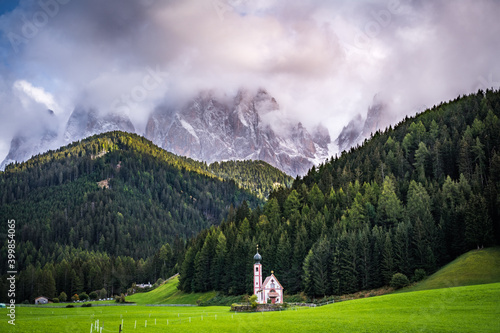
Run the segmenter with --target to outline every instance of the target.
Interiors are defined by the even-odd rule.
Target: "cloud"
[[[43,88],[35,87],[30,83],[24,80],[18,80],[14,82],[13,87],[18,91],[24,93],[21,97],[24,106],[28,108],[29,101],[22,97],[27,97],[36,103],[43,104],[46,108],[56,112],[59,111],[60,108],[55,101],[53,96],[49,93],[46,92]]]
[[[76,104],[89,104],[104,112],[120,110],[130,116],[141,134],[150,112],[161,102],[179,103],[206,89],[234,94],[241,87],[252,89],[263,87],[276,98],[281,108],[279,116],[301,121],[311,129],[320,122],[327,126],[333,139],[356,114],[365,114],[375,94],[380,93],[389,99],[395,123],[421,105],[430,106],[464,93],[499,84],[500,70],[497,59],[500,49],[500,3],[494,0],[464,0],[459,2],[403,0],[380,1],[314,0],[301,1],[199,0],[112,0],[104,1],[23,0],[15,9],[0,16],[0,52],[4,60],[0,64],[0,102],[10,108],[0,110],[2,119],[8,119],[12,126],[24,126],[19,116],[39,111],[20,102],[18,94],[9,94],[14,87],[36,103],[57,108],[63,123]],[[0,128],[0,155],[7,154],[4,148],[11,137],[11,132],[3,124]],[[148,86],[151,70],[161,73],[161,80]]]

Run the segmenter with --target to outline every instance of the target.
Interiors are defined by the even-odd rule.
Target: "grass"
[[[150,304],[196,304],[197,300],[206,301],[216,296],[216,292],[215,291],[204,293],[185,293],[177,289],[178,281],[178,277],[175,277],[152,291],[145,293],[139,293],[126,297],[126,302],[134,302],[139,305]]]
[[[4,318],[0,323],[0,332],[90,332],[90,325],[98,319],[104,326],[103,332],[118,332],[118,327],[123,319],[123,332],[162,332],[166,331],[183,332],[316,332],[320,331],[353,332],[500,332],[500,283],[478,285],[394,294],[337,303],[317,308],[264,313],[234,314],[230,312],[228,307],[152,307],[142,306],[77,308],[69,309],[37,308],[16,308],[16,327],[8,325],[4,309],[0,310],[0,315]]]
[[[496,247],[478,250],[474,250],[464,254],[445,266],[440,270],[414,286],[403,290],[404,291],[414,291],[435,289],[460,286],[464,286],[500,282],[500,247]]]

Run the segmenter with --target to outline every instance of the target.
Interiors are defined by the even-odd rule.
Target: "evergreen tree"
[[[389,283],[394,273],[394,263],[393,246],[391,238],[391,235],[388,231],[385,235],[385,239],[383,248],[382,259],[382,265],[381,270],[385,285],[389,284]]]
[[[465,218],[465,237],[467,242],[471,248],[476,247],[479,249],[490,244],[492,240],[493,230],[491,220],[487,213],[486,200],[481,196],[477,195],[473,195],[469,201],[468,208]]]

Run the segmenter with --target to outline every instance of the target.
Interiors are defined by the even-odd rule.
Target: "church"
[[[283,295],[284,289],[275,276],[273,271],[271,271],[271,275],[266,278],[262,284],[262,266],[260,262],[262,260],[262,256],[258,252],[258,245],[257,247],[257,252],[254,257],[254,268],[253,272],[254,276],[254,293],[257,297],[257,303],[262,304],[266,304],[270,299],[270,303],[275,304],[283,304]]]

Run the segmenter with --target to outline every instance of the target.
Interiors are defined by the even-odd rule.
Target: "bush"
[[[249,299],[249,300],[251,304],[252,309],[255,309],[256,308],[258,303],[257,302],[257,297],[256,295],[252,295]]]
[[[53,303],[59,303],[59,299],[57,298],[53,298]]]
[[[74,308],[74,305],[73,304],[69,304],[65,307],[68,308]]]
[[[390,286],[396,289],[400,289],[409,285],[411,283],[410,282],[406,275],[405,275],[401,273],[398,273],[394,274],[390,282]]]
[[[90,303],[85,303],[87,304],[82,304],[81,307],[90,307],[93,305]]]
[[[92,300],[94,300],[98,299],[98,295],[97,292],[93,291],[89,294],[89,298]]]
[[[66,302],[68,298],[66,293],[64,291],[60,293],[59,297],[58,297],[61,302]]]
[[[154,283],[153,288],[154,289],[161,285],[166,281],[161,278],[158,278],[156,282]]]
[[[89,299],[89,295],[87,293],[83,292],[79,295],[80,300],[84,301],[88,299]]]
[[[79,295],[78,294],[74,294],[71,298],[72,301],[74,302],[79,300]]]
[[[107,294],[107,292],[105,288],[103,288],[99,291],[98,295],[99,293],[99,298],[101,299],[106,298]]]
[[[418,282],[426,278],[426,273],[424,269],[416,269],[414,273],[413,280],[414,282]]]

